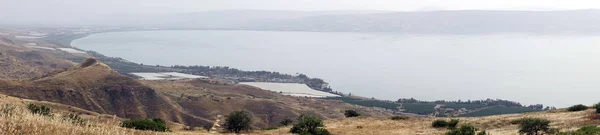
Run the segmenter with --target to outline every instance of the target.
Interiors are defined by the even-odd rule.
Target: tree
[[[226,122],[224,126],[227,131],[232,132],[239,133],[243,130],[250,130],[251,128],[252,119],[249,114],[244,111],[233,111],[235,112],[231,112],[227,117],[225,121]]]
[[[459,123],[459,119],[451,119],[449,123],[448,121],[448,129],[455,129],[458,123]]]
[[[519,133],[529,135],[540,135],[540,133],[549,133],[550,131],[549,125],[550,121],[545,119],[533,118],[525,118],[521,121]]]
[[[344,114],[346,117],[356,117],[360,116],[360,114],[354,110],[346,110]]]
[[[576,105],[575,105],[568,108],[567,110],[572,112],[573,111],[580,111],[588,109],[588,107],[584,105],[580,104]]]
[[[437,128],[441,128],[446,127],[448,126],[448,122],[447,122],[443,120],[436,120],[432,123],[432,127]]]
[[[460,128],[456,128],[452,129],[445,134],[448,135],[485,135],[488,134],[484,131],[480,131],[482,132],[476,133],[476,132],[478,129],[469,124],[464,124],[463,126],[462,124]]]
[[[313,116],[302,115],[298,117],[298,122],[291,128],[290,133],[302,134],[321,135],[330,135],[330,134],[327,130],[323,128],[324,126],[323,122],[319,119]]]
[[[162,132],[169,131],[168,127],[165,125],[165,121],[159,118],[156,118],[151,120],[149,119],[135,119],[123,121],[120,126],[123,127],[127,128],[131,128],[141,130],[147,130],[158,131]]]

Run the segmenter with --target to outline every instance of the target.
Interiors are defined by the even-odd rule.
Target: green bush
[[[460,128],[456,128],[452,129],[445,134],[447,135],[475,135],[477,130],[478,129],[468,124],[464,124],[466,125],[462,125]]]
[[[360,114],[354,110],[346,110],[344,114],[346,117],[356,117],[360,116]]]
[[[437,128],[443,128],[448,126],[448,122],[447,122],[443,120],[436,120],[432,123],[432,127]]]
[[[596,113],[600,113],[600,103],[596,104],[594,106],[595,110],[596,108]]]
[[[550,126],[549,128],[550,121],[545,119],[533,118],[525,118],[521,121],[520,126],[520,128],[519,133],[523,134],[532,135],[537,135],[541,133],[551,133]]]
[[[69,114],[64,116],[63,115],[63,120],[68,121],[74,124],[79,125],[83,125],[85,124],[85,120],[82,118],[77,114]]]
[[[30,104],[29,103],[27,107],[33,114],[37,114],[45,116],[51,116],[51,108],[47,107],[43,105],[37,106],[39,105]]]
[[[577,111],[582,111],[588,109],[588,107],[584,105],[580,104],[576,105],[575,105],[568,108],[567,110],[572,112]]]
[[[298,122],[295,124],[293,126],[290,131],[290,133],[294,133],[304,135],[330,135],[330,134],[327,130],[323,128],[324,126],[323,122],[319,119],[313,116],[301,115],[302,116],[298,117]]]
[[[392,116],[391,119],[394,120],[406,120],[410,118],[407,116]]]
[[[163,132],[169,131],[168,127],[165,125],[165,121],[159,118],[156,118],[151,120],[149,119],[133,119],[124,121],[121,123],[121,127],[130,128],[140,130],[147,130]]]
[[[451,119],[448,123],[448,128],[451,129],[455,129],[457,124],[459,123],[459,120],[457,119]]]
[[[263,130],[275,130],[279,128],[277,127],[266,127],[268,128],[263,128]]]
[[[585,126],[575,131],[567,132],[561,132],[556,135],[599,135],[600,133],[600,128],[595,126]]]
[[[225,121],[225,129],[230,132],[240,133],[243,130],[250,130],[251,128],[252,119],[250,115],[244,111],[233,111],[235,112],[231,112],[227,117]]]
[[[286,118],[280,122],[280,125],[283,126],[287,126],[293,123],[293,121],[291,119],[287,118]]]

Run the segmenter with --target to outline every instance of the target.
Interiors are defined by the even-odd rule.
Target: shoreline
[[[97,32],[82,34],[72,34],[62,35],[63,38],[58,38],[61,40],[53,40],[53,37],[45,38],[43,39],[49,42],[57,44],[58,46],[65,47],[73,48],[73,49],[85,52],[92,57],[96,58],[110,65],[126,65],[130,66],[134,68],[138,68],[138,70],[120,69],[125,66],[110,66],[113,67],[119,67],[113,69],[127,76],[131,76],[130,73],[135,72],[144,72],[148,70],[155,70],[155,72],[163,71],[167,71],[180,72],[188,70],[194,70],[189,68],[200,65],[190,65],[186,66],[180,65],[173,65],[169,66],[157,64],[158,65],[145,65],[119,57],[107,56],[93,50],[87,50],[79,48],[73,45],[73,41],[81,39],[87,37],[91,35],[96,34],[119,32],[144,31],[165,31],[163,30],[112,30],[114,31]],[[310,78],[304,74],[300,73],[296,75],[274,71],[256,70],[244,70],[233,68],[230,69],[241,71],[239,72],[267,72],[267,74],[276,74],[285,76],[289,76],[301,79],[300,75],[304,75],[305,78],[303,82],[298,80],[290,82],[286,81],[281,82],[270,80],[272,81],[255,81],[258,82],[286,83],[295,83],[304,84],[317,91],[320,91],[338,95],[345,95],[342,92],[334,91],[329,87],[329,83],[320,78]],[[238,79],[219,78],[237,82],[244,82]],[[311,86],[313,79],[319,82],[317,86]],[[208,67],[217,67],[215,68],[225,67],[229,68],[229,66],[205,66]],[[204,74],[198,74],[188,73],[194,75],[211,76]],[[263,78],[268,80],[271,79],[277,80],[282,78],[275,78]],[[324,83],[328,87],[322,87]],[[245,76],[242,74],[240,75],[233,75],[236,76]],[[247,82],[253,82],[252,80]]]

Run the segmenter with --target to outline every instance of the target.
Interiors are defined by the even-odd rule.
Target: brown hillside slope
[[[366,116],[392,116],[391,112],[383,109],[377,109],[347,104],[339,101],[310,98],[286,96],[275,92],[263,90],[252,86],[232,84],[217,84],[210,81],[202,80],[175,81],[174,82],[166,81],[141,81],[146,85],[151,87],[162,93],[179,105],[181,109],[188,113],[196,116],[214,120],[218,115],[227,116],[231,111],[243,110],[249,112],[254,119],[253,125],[258,128],[262,128],[272,126],[278,126],[280,121],[286,118],[294,119],[303,114],[313,115],[323,119],[332,119],[346,117],[342,114],[346,110],[356,110]]]
[[[205,124],[211,122],[183,114],[153,89],[145,86],[133,79],[119,74],[104,64],[94,59],[88,59],[84,63],[76,65],[63,72],[36,80],[32,81],[0,81],[0,92],[7,95],[30,99],[59,103],[77,107],[103,114],[114,114],[120,117],[127,118],[161,118],[175,122],[184,123],[184,122],[198,124]]]
[[[50,102],[25,99],[8,96],[0,94],[0,121],[0,133],[5,134],[45,135],[67,135],[71,134],[76,135],[157,135],[191,135],[206,134],[206,131],[182,131],[174,130],[174,132],[157,132],[136,130],[119,127],[119,124],[122,119],[117,117],[99,114],[71,106]],[[35,115],[29,112],[26,108],[29,103],[39,105],[44,105],[51,108],[52,116],[47,116]],[[68,114],[80,114],[80,117],[84,119],[84,125],[75,124],[71,121],[64,119],[61,117]],[[182,126],[174,123],[168,123],[167,125],[173,129]]]

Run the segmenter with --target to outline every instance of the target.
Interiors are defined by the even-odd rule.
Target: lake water
[[[304,73],[312,77],[322,78],[329,82],[334,90],[369,97],[393,100],[412,97],[422,100],[458,100],[496,98],[518,101],[525,104],[541,103],[561,107],[582,103],[590,105],[599,101],[600,89],[600,36],[544,35],[521,34],[465,35],[415,35],[378,33],[288,32],[235,31],[143,31],[106,33],[96,34],[74,41],[73,45],[79,48],[96,51],[109,56],[120,57],[133,61],[149,65],[193,65],[228,66],[245,70],[260,70],[275,71],[292,74]]]

